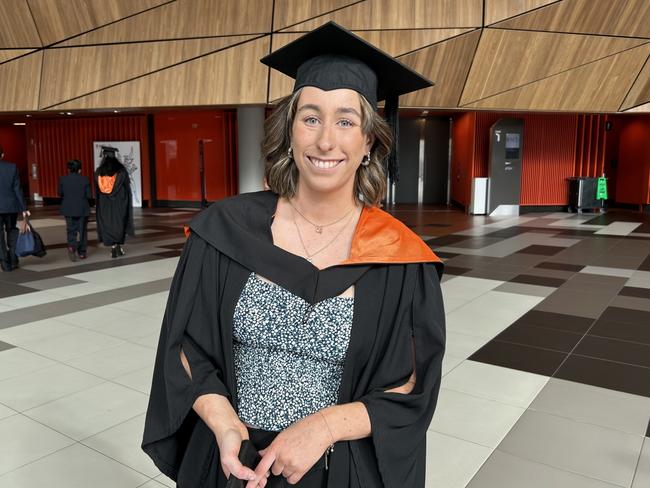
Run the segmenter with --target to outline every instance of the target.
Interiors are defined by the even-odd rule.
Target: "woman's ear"
[[[373,146],[375,141],[375,137],[371,134],[368,134],[366,138],[366,148],[365,153],[366,153],[370,152]]]

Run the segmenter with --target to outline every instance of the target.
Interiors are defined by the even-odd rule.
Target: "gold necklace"
[[[322,234],[323,228],[328,227],[340,222],[344,219],[354,210],[354,206],[344,215],[340,218],[333,222],[323,225],[319,225],[315,223],[310,220],[303,214],[299,211],[291,201],[291,200],[287,199],[288,202],[295,211],[305,220],[310,224],[315,227],[315,231],[320,234]],[[295,215],[294,220],[295,222]]]
[[[308,262],[313,263],[313,259],[312,258],[323,251],[333,243],[342,233],[346,229],[348,224],[349,224],[350,218],[347,221],[330,241],[318,250],[315,252],[310,254],[306,246],[301,233],[295,217],[295,212],[293,215],[293,222],[295,226],[298,233],[299,239],[304,251]],[[351,215],[349,211],[347,215]],[[297,209],[293,208],[298,213]]]

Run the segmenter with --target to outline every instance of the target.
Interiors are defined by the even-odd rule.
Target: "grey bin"
[[[597,184],[598,178],[592,177],[574,177],[568,178],[569,182],[569,212],[576,212],[580,213],[585,209],[603,209],[603,200],[596,199],[597,191]]]

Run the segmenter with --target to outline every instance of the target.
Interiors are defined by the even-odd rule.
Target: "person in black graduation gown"
[[[329,23],[264,58],[263,62],[297,79],[293,94],[280,101],[265,125],[265,180],[271,190],[241,195],[218,202],[194,218],[172,284],[161,330],[142,446],[161,471],[183,488],[225,487],[229,476],[245,481],[239,486],[272,488],[293,485],[305,488],[421,488],[425,487],[426,433],[435,409],[440,383],[445,340],[444,312],[440,287],[442,263],[417,235],[378,207],[387,187],[383,163],[390,151],[391,131],[376,111],[377,101],[431,85],[428,81],[336,24]],[[323,303],[340,308],[346,299],[353,300],[353,311],[338,383],[332,402],[312,408],[282,429],[261,429],[255,420],[280,417],[302,399],[291,396],[294,391],[311,398],[319,393],[301,388],[312,381],[311,371],[294,371],[295,352],[288,348],[277,353],[288,372],[265,360],[266,349],[251,360],[253,374],[241,364],[241,323],[257,332],[248,339],[255,344],[267,344],[277,330],[295,341],[323,314]],[[339,323],[324,322],[314,332],[305,355],[332,350],[326,331],[340,333]],[[262,459],[248,468],[237,460],[242,440],[248,438]],[[299,313],[273,300],[299,304]],[[278,387],[288,400],[264,402],[278,397]],[[277,322],[263,322],[275,313]]]
[[[104,245],[111,247],[111,257],[116,258],[125,254],[123,247],[126,235],[134,235],[133,210],[129,175],[125,168],[115,156],[105,155],[95,173],[96,203],[96,217],[98,238]]]
[[[82,165],[79,160],[74,159],[67,162],[68,175],[60,176],[58,194],[62,198],[60,212],[65,218],[69,258],[73,261],[86,258],[87,246],[87,227],[90,210],[89,200],[92,196],[88,177],[80,174]]]

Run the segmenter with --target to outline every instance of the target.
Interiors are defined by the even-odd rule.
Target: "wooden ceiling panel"
[[[45,51],[40,103],[42,109],[143,75],[202,55],[220,50],[232,45],[250,40],[253,36],[233,36],[225,37],[179,41],[163,41],[157,42],[49,49]],[[70,70],[70,66],[75,66],[75,70]]]
[[[515,16],[556,2],[559,0],[485,0],[485,25],[489,25]]]
[[[84,109],[103,109],[141,107],[161,107],[203,105],[261,104],[266,103],[267,74],[269,69],[259,63],[259,59],[269,52],[270,35],[169,68],[94,93],[51,108],[59,110]],[[249,67],[243,71],[242,66]]]
[[[19,58],[0,65],[0,111],[32,111],[37,110],[38,104],[39,88],[39,84],[42,61],[42,49],[32,54]]]
[[[273,15],[274,30],[278,30],[313,18],[353,4],[361,0],[312,0],[308,1],[302,0],[276,0]]]
[[[370,31],[355,31],[355,34],[363,38],[380,49],[396,57],[416,50],[468,32],[474,29],[421,29],[419,30],[392,30]]]
[[[482,0],[366,0],[361,2],[289,28],[285,31],[302,32],[309,31],[331,20],[336,22],[352,30],[387,29],[446,28],[467,28],[480,27],[482,23]]]
[[[29,7],[25,0],[2,0],[0,3],[0,49],[9,48],[30,48],[41,47],[42,45],[39,35],[30,12]]]
[[[91,30],[145,10],[161,5],[171,0],[26,0],[29,4],[40,35],[44,45],[52,44],[56,42]]]
[[[583,66],[558,74],[549,78],[462,106],[466,108],[558,111],[589,112],[616,112],[647,57],[650,52],[650,45],[647,44]]]
[[[480,35],[480,29],[401,57],[398,59],[435,82],[435,86],[428,88],[400,97],[400,106],[405,107],[457,107],[461,92],[469,71],[472,60]]]
[[[625,110],[626,113],[631,112],[638,113],[636,112],[645,113],[650,113],[650,102],[648,102],[648,103]]]
[[[564,0],[544,8],[493,25],[504,28],[608,35],[650,38],[650,2],[646,0],[599,0],[596,5],[594,0]]]
[[[213,0],[178,0],[75,38],[60,44],[66,46],[161,40],[181,39],[218,36],[260,34],[268,31],[271,24],[273,0],[221,0],[217,3]]]
[[[625,99],[620,109],[621,110],[626,110],[644,103],[650,101],[650,56],[646,61],[638,76]]]
[[[270,70],[270,81],[269,86],[268,101],[271,102],[275,101],[291,93],[293,88],[294,83],[293,79],[281,73],[274,69]],[[280,34],[273,34],[271,44],[272,42],[272,52],[280,48],[304,35],[304,33],[282,33]]]
[[[34,51],[34,49],[13,49],[11,50],[0,50],[0,63],[2,63],[29,53]]]
[[[599,36],[594,36],[494,29],[484,29],[460,104],[464,105],[561,72],[649,42],[644,39],[629,39]]]

